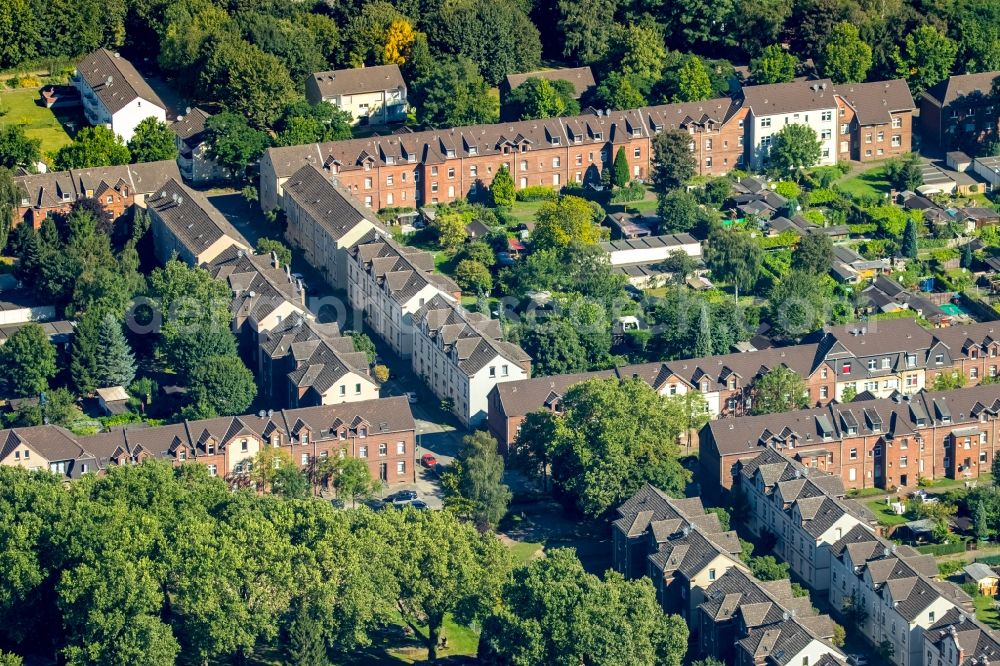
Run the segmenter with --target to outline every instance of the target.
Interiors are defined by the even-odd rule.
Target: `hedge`
[[[915,549],[922,553],[937,556],[959,553],[963,553],[966,549],[966,545],[964,541],[941,544],[935,544],[919,546]]]
[[[992,555],[990,556],[979,557],[975,558],[976,563],[977,562],[986,564],[992,566],[996,565],[1000,565],[1000,555]]]
[[[535,185],[533,186],[528,186],[516,192],[515,197],[517,201],[538,201],[551,200],[556,198],[557,194],[553,188],[541,185]]]

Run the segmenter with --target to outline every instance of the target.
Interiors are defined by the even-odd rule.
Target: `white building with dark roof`
[[[228,169],[219,166],[217,162],[208,157],[205,130],[205,123],[212,115],[197,107],[180,116],[171,126],[175,134],[175,142],[178,152],[177,163],[184,180],[196,185],[228,179],[231,175]]]
[[[76,72],[72,80],[75,87],[79,90],[86,120],[92,125],[104,125],[127,142],[133,137],[137,125],[146,118],[152,117],[161,122],[166,122],[167,114],[166,105],[132,64],[117,53],[101,48],[86,56],[78,63]]]
[[[433,297],[413,314],[413,343],[411,360],[414,372],[424,380],[439,399],[451,401],[455,415],[467,426],[475,426],[487,418],[488,395],[497,384],[525,379],[530,376],[530,357],[518,346],[503,340],[500,322],[477,313],[470,313],[449,297],[439,294]]]
[[[407,87],[397,64],[355,68],[313,73],[306,81],[306,98],[313,104],[325,102],[351,113],[354,123],[362,125],[383,125],[406,120],[407,106]]]
[[[834,165],[837,160],[837,142],[838,105],[835,98],[833,82],[828,79],[750,86],[743,88],[744,105],[750,110],[745,122],[749,123],[747,142],[751,165],[756,169],[762,168],[766,163],[774,135],[790,124],[806,125],[815,131],[822,148],[818,165]]]

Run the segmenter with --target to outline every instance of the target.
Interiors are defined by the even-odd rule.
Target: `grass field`
[[[882,525],[889,526],[899,525],[910,521],[904,516],[896,515],[886,503],[885,500],[874,500],[866,503],[867,507],[875,513],[877,519]]]
[[[976,619],[984,623],[993,628],[1000,628],[1000,615],[995,606],[995,598],[990,596],[977,595],[973,598],[975,609]]]
[[[856,196],[881,196],[890,191],[890,185],[885,178],[884,167],[879,166],[836,182],[837,186],[846,193]]]
[[[58,116],[51,110],[36,104],[39,94],[37,89],[19,89],[0,92],[0,124],[24,125],[27,136],[41,140],[41,150],[43,155],[54,152],[63,146],[71,142],[71,138],[60,121],[60,116],[76,122],[76,128],[81,124],[75,111],[63,116],[64,111]]]

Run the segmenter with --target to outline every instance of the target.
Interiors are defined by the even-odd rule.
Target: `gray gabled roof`
[[[154,104],[165,110],[167,106],[128,60],[106,49],[101,48],[84,57],[76,66],[79,74],[93,90],[104,106],[112,113],[117,112],[138,98]]]

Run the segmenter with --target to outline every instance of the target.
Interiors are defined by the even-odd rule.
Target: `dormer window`
[[[248,440],[244,439],[242,440],[241,441],[241,452],[248,452]]]
[[[601,132],[595,132],[593,136],[594,136],[594,140],[599,141],[603,140],[603,133]]]
[[[210,455],[214,455],[215,453],[215,446],[214,442],[209,441],[206,445],[206,453]]]
[[[850,374],[851,372],[852,365],[850,361],[845,361],[842,365],[842,373],[845,374]]]
[[[454,149],[447,149],[446,152],[446,156],[449,158],[454,158],[456,154]]]
[[[309,430],[303,430],[300,435],[300,441],[303,446],[309,443],[310,435]]]
[[[347,432],[344,428],[338,431],[338,436],[340,440],[346,440],[347,436]]]
[[[551,145],[556,146],[560,145],[561,143],[561,138],[557,136],[553,136],[550,140]]]
[[[394,165],[396,161],[394,156],[386,156],[385,159],[385,163],[388,165]]]
[[[368,432],[367,428],[363,427],[358,430],[358,434],[359,438],[366,438],[368,433]]]
[[[280,436],[278,433],[274,433],[271,438],[271,442],[272,446],[276,448],[280,446]]]

